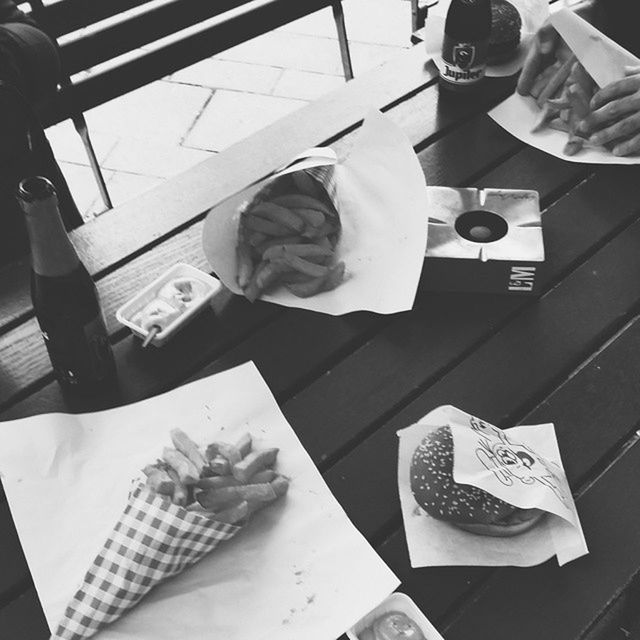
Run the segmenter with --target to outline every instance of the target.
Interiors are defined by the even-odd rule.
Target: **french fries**
[[[241,212],[236,252],[237,264],[237,281],[246,298],[253,302],[266,292],[283,286],[298,297],[305,297],[336,288],[344,280],[345,266],[343,262],[336,262],[335,251],[341,228],[338,213],[321,185],[310,175],[303,170],[280,177],[265,187]]]
[[[156,493],[165,496],[175,504],[194,512],[213,514],[217,521],[233,524],[246,520],[251,514],[286,494],[289,486],[289,480],[274,470],[279,449],[254,450],[251,434],[245,433],[235,442],[214,441],[203,450],[181,429],[172,429],[170,436],[175,448],[165,447],[161,459],[143,469],[147,487]]]
[[[591,112],[590,101],[597,89],[596,84],[576,58],[572,55],[564,61],[559,60],[542,71],[535,80],[530,91],[541,110],[532,132],[539,132],[547,127],[568,133],[568,139],[563,151],[568,155],[574,155],[588,145],[586,136],[579,131],[578,126]]]

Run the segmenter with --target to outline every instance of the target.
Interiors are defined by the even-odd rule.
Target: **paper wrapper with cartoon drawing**
[[[565,148],[569,137],[566,131],[557,130],[551,126],[539,127],[541,108],[533,97],[520,95],[515,93],[488,113],[496,122],[510,133],[524,142],[559,158],[573,162],[605,164],[640,164],[640,155],[626,156],[616,156],[608,149],[584,143],[582,149],[573,155],[569,155]],[[625,66],[640,66],[640,60],[569,9],[562,8],[552,13],[550,21],[594,82],[594,89],[601,88],[625,76]]]
[[[204,226],[203,245],[205,254],[213,270],[227,288],[237,294],[243,294],[238,282],[237,247],[241,210],[279,178],[303,170],[323,185],[339,215],[340,229],[334,251],[335,263],[343,262],[345,266],[344,280],[334,289],[306,297],[298,297],[281,285],[266,291],[259,299],[286,306],[302,308],[334,315],[364,310],[387,314],[412,309],[423,264],[428,232],[428,208],[424,174],[407,136],[396,125],[378,111],[373,110],[368,113],[351,149],[340,158],[329,148],[312,149],[299,156],[283,169],[254,184],[210,210]]]
[[[513,75],[521,69],[529,46],[536,32],[549,15],[549,6],[547,0],[510,0],[519,13],[522,21],[520,43],[514,56],[505,62],[487,65],[486,77],[504,77]],[[424,39],[427,55],[432,58],[436,66],[440,69],[443,64],[441,57],[445,23],[451,0],[439,0],[435,6],[430,8],[424,30]]]
[[[553,425],[549,424],[521,426],[503,430],[451,406],[442,406],[431,412],[416,424],[400,431],[398,474],[399,494],[412,567],[451,565],[506,566],[532,566],[542,563],[555,555],[560,566],[589,552],[563,467]],[[495,537],[472,533],[430,516],[418,505],[411,490],[410,467],[413,454],[426,435],[446,424],[451,428],[454,454],[453,475],[455,482],[477,487],[512,505],[525,509],[538,509],[546,513],[531,529],[510,537]]]

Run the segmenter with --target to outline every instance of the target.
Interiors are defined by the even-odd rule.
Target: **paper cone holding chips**
[[[558,59],[542,71],[533,82],[530,96],[513,95],[488,113],[492,118],[505,129],[524,142],[562,159],[577,162],[605,164],[640,164],[640,155],[626,156],[615,156],[612,151],[614,145],[598,146],[591,143],[586,135],[579,130],[579,123],[591,113],[590,101],[596,90],[625,77],[625,66],[640,66],[640,60],[572,11],[565,7],[551,14],[550,21],[569,48],[560,49]]]
[[[128,503],[121,517],[93,562],[52,636],[52,640],[78,640],[91,637],[105,626],[121,617],[127,610],[134,606],[157,584],[179,573],[237,533],[241,527],[216,521],[215,516],[191,511],[172,503],[170,499],[151,491],[142,484],[136,484],[129,497]]]
[[[373,110],[367,116],[350,150],[340,157],[330,149],[313,149],[297,157],[286,167],[213,208],[209,213],[203,231],[204,251],[214,272],[231,291],[241,294],[243,277],[239,272],[237,250],[242,211],[269,192],[278,180],[291,180],[292,175],[303,173],[319,186],[336,214],[337,222],[325,211],[326,218],[334,230],[328,233],[330,256],[329,268],[344,264],[341,280],[334,288],[322,287],[310,296],[299,297],[284,285],[265,289],[259,299],[286,306],[297,307],[337,315],[359,310],[368,310],[380,313],[392,313],[412,309],[426,249],[428,222],[428,208],[424,174],[409,141],[399,128],[379,112]],[[314,230],[304,226],[290,233],[312,238]],[[316,273],[309,256],[301,268]]]
[[[88,571],[57,626],[52,640],[77,640],[90,637],[134,606],[157,584],[178,574],[236,534],[251,515],[287,493],[289,481],[273,470],[280,449],[274,448],[254,450],[251,434],[245,433],[234,443],[215,441],[202,450],[182,429],[173,428],[171,438],[175,448],[166,447],[158,461],[145,467],[146,482],[135,481],[125,509]]]

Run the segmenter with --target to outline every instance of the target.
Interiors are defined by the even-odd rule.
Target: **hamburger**
[[[418,504],[431,516],[465,530],[476,534],[503,537],[516,535],[533,527],[543,515],[543,511],[536,509],[523,509],[510,504],[477,487],[465,484],[456,483],[453,478],[453,437],[449,426],[442,426],[427,435],[416,449],[411,459],[410,478],[411,489]]]
[[[522,23],[521,17],[517,9],[508,0],[491,0],[492,16],[492,21],[487,58],[488,64],[500,64],[506,62],[515,57],[520,42]]]

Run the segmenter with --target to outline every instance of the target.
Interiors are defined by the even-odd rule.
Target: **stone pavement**
[[[96,108],[86,114],[93,141],[114,205],[118,205],[245,137],[344,83],[338,44],[331,9],[326,9],[245,43]],[[343,0],[355,76],[384,62],[409,46],[411,26],[410,3],[402,0]],[[79,207],[87,220],[105,211],[83,147],[71,123],[67,121],[48,129],[47,134]]]

